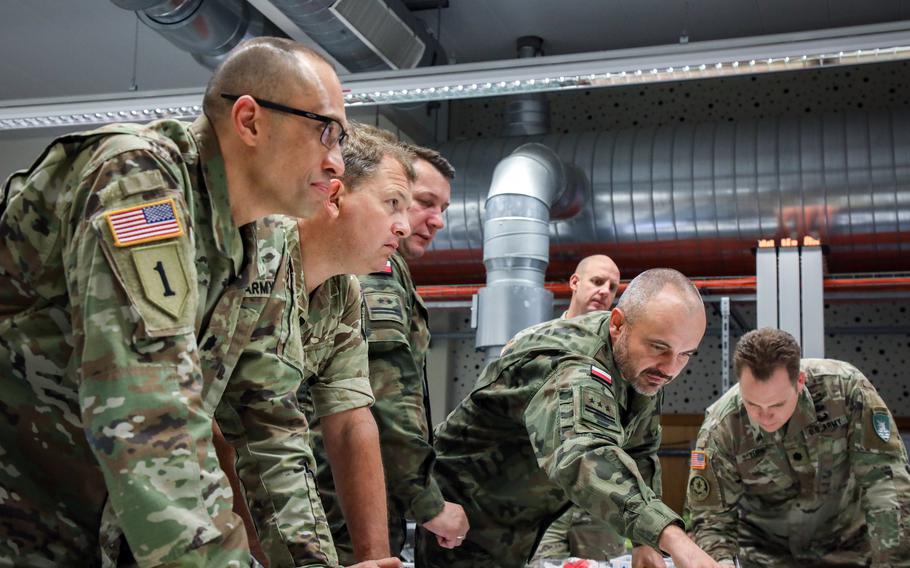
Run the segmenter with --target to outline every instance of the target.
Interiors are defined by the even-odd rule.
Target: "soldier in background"
[[[329,197],[311,217],[298,220],[273,216],[260,223],[260,233],[270,236],[260,241],[260,252],[267,267],[291,258],[293,267],[276,277],[254,282],[246,288],[242,318],[248,313],[260,314],[250,346],[245,350],[217,415],[226,437],[238,451],[237,466],[258,534],[271,566],[336,566],[337,558],[314,479],[317,466],[307,440],[309,433],[304,411],[295,404],[299,394],[307,414],[318,419],[347,517],[351,522],[356,557],[360,567],[398,567],[401,561],[389,557],[385,488],[377,429],[369,409],[373,401],[368,372],[367,346],[361,331],[361,295],[357,278],[349,274],[381,269],[409,231],[407,215],[414,172],[411,166],[412,155],[399,146],[370,135],[361,125],[353,124],[342,150],[346,173],[331,185]],[[286,365],[283,376],[267,370],[271,357],[303,361],[301,369]],[[280,499],[269,486],[271,482],[293,489],[294,505]],[[273,455],[269,468],[262,468],[257,455]],[[298,293],[284,293],[280,284],[292,281]]]
[[[592,255],[582,259],[577,266],[569,281],[569,285],[572,292],[569,307],[562,317],[570,318],[596,311],[609,310],[617,293],[620,280],[620,271],[616,264],[608,255]]]
[[[656,454],[660,441],[659,414],[663,388],[681,372],[700,342],[705,330],[705,311],[699,292],[685,276],[671,269],[653,269],[640,274],[628,286],[615,309],[543,324],[521,337],[481,374],[473,391],[437,429],[435,476],[446,498],[465,506],[472,529],[461,548],[446,551],[421,538],[418,543],[418,562],[428,568],[455,568],[481,566],[519,568],[529,560],[545,527],[575,503],[635,542],[666,550],[679,568],[718,566],[685,535],[681,518],[660,500],[660,469]]]
[[[393,555],[400,555],[406,539],[405,517],[411,518],[435,534],[441,546],[458,546],[469,528],[462,507],[445,501],[431,474],[435,457],[432,446],[427,379],[425,366],[430,337],[427,325],[428,313],[411,278],[407,260],[421,257],[436,234],[444,225],[442,214],[448,206],[454,169],[437,151],[415,146],[405,145],[416,157],[413,163],[416,179],[412,186],[412,202],[408,213],[411,232],[383,270],[360,278],[365,307],[364,326],[369,348],[369,377],[376,401],[372,409],[379,431],[388,498],[390,550]],[[331,474],[323,459],[320,463],[319,487],[341,560],[352,558],[350,532],[341,513]],[[391,140],[390,134],[379,133]]]
[[[53,143],[29,170],[12,175],[3,190],[0,212],[0,474],[0,563],[50,566],[111,565],[245,566],[252,562],[242,522],[231,511],[231,492],[213,451],[211,417],[232,368],[249,333],[237,318],[245,288],[260,277],[261,264],[253,221],[276,212],[306,218],[324,201],[332,179],[344,173],[340,149],[346,120],[340,83],[330,65],[315,53],[287,39],[259,38],[241,44],[212,75],[203,103],[204,115],[191,124],[166,119],[146,125],[110,125],[91,132],[65,135]],[[290,107],[306,109],[309,118],[288,115]]]
[[[744,334],[735,349],[734,370],[740,381],[708,409],[691,459],[687,498],[695,541],[722,565],[734,565],[737,558],[741,566],[788,568],[854,566],[895,567],[910,566],[910,477],[905,449],[889,410],[870,382],[851,364],[827,359],[800,359],[800,347],[791,335],[778,329],[765,328]]]

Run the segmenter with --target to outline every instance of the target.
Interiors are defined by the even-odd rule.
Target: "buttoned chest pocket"
[[[401,299],[397,294],[385,292],[366,292],[363,297],[367,320],[364,325],[368,342],[397,342],[408,344],[406,330],[408,326],[405,308]]]
[[[785,462],[778,456],[774,455],[773,450],[766,450],[754,456],[754,451],[737,457],[737,467],[742,480],[744,494],[759,498],[769,504],[777,504],[795,497],[798,493],[798,487]]]

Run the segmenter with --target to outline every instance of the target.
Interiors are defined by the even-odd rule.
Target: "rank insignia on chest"
[[[114,238],[114,244],[118,247],[124,247],[182,236],[184,232],[176,213],[176,207],[173,199],[165,199],[132,207],[109,212],[105,216]]]
[[[886,410],[877,409],[873,411],[872,420],[872,424],[876,435],[883,441],[887,443],[891,437],[891,429],[890,418]]]
[[[694,470],[704,470],[706,467],[706,457],[704,451],[692,451],[690,458],[690,468]]]
[[[613,382],[612,377],[605,371],[592,364],[590,372],[591,376],[607,384],[612,386]]]

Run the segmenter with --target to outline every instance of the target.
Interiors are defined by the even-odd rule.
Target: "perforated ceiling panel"
[[[806,71],[599,89],[549,94],[552,133],[653,127],[680,122],[714,122],[842,111],[848,109],[878,110],[910,107],[910,62],[897,62]],[[509,97],[453,101],[451,108],[450,136],[454,139],[501,136],[502,130],[502,114]]]

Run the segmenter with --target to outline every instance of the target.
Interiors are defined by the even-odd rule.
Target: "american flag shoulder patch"
[[[175,202],[172,198],[168,198],[106,213],[105,215],[113,236],[115,246],[122,247],[182,236],[184,231],[177,214],[177,208]]]
[[[702,470],[706,469],[706,459],[704,451],[692,451],[690,459],[690,468],[694,470]]]
[[[592,364],[590,371],[591,376],[596,378],[609,385],[612,385],[613,383],[612,377],[604,370]]]

